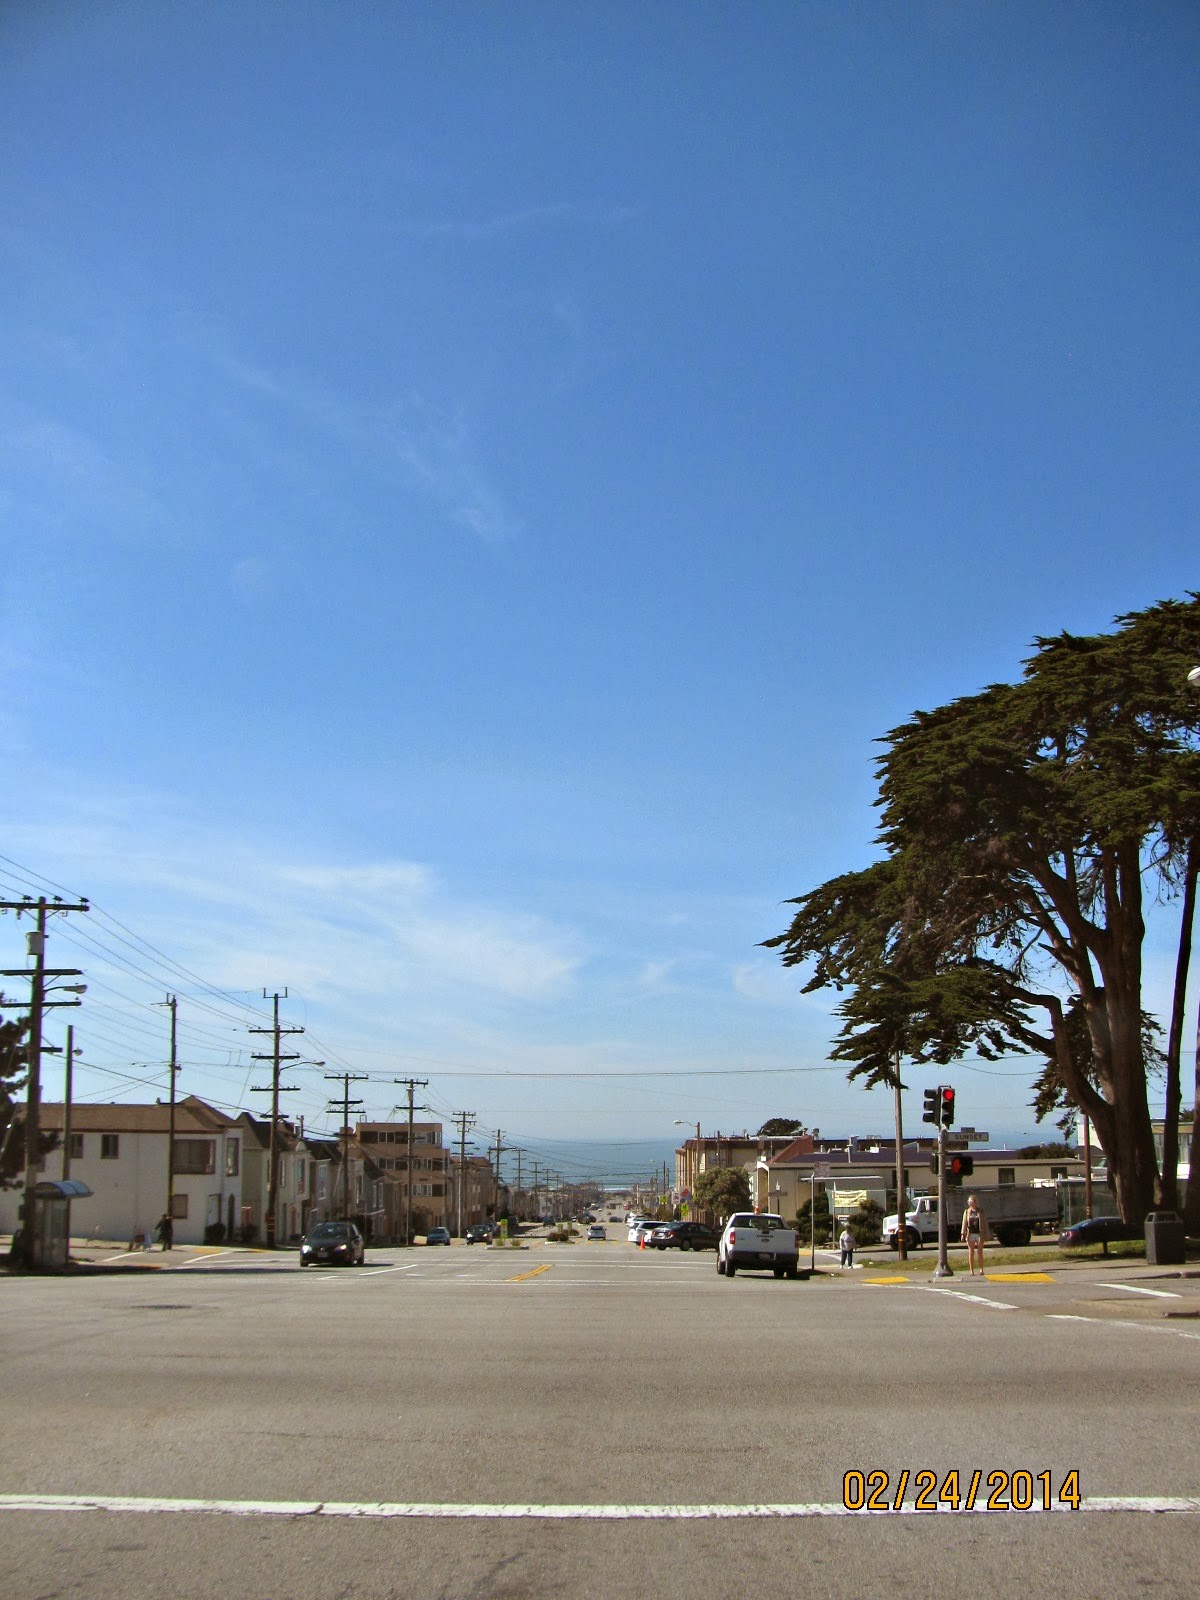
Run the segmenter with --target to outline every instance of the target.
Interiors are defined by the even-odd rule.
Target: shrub
[[[882,1239],[882,1223],[884,1214],[882,1206],[874,1199],[868,1199],[848,1218],[848,1226],[857,1246],[864,1247],[880,1243]]]

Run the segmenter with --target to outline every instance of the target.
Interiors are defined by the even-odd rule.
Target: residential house
[[[275,1240],[280,1244],[297,1241],[307,1231],[311,1209],[311,1163],[307,1142],[295,1124],[281,1119],[276,1130],[278,1176],[275,1213]],[[237,1235],[245,1242],[265,1242],[269,1235],[267,1224],[270,1158],[270,1121],[244,1111],[237,1120],[243,1132],[244,1159],[243,1206]]]
[[[152,1104],[74,1104],[71,1108],[71,1175],[87,1184],[94,1193],[72,1211],[73,1232],[122,1241],[140,1233],[149,1238],[167,1206],[170,1105],[156,1101]],[[234,1119],[193,1095],[179,1099],[175,1108],[173,1204],[174,1236],[177,1243],[200,1244],[217,1225],[231,1229],[242,1215],[242,1130]],[[0,1231],[11,1232],[17,1225],[17,1209],[22,1197],[20,1190],[0,1191]],[[62,1136],[63,1104],[43,1102],[40,1109],[41,1127]],[[54,1175],[55,1154],[47,1159],[45,1176]]]

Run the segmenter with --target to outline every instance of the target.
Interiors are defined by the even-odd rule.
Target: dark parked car
[[[1078,1248],[1099,1243],[1103,1246],[1103,1253],[1107,1256],[1107,1244],[1111,1242],[1144,1239],[1144,1231],[1137,1229],[1131,1229],[1118,1216],[1102,1216],[1080,1220],[1062,1231],[1059,1236],[1059,1246],[1067,1248]]]
[[[336,1265],[362,1266],[365,1258],[365,1247],[362,1235],[355,1224],[342,1221],[327,1221],[315,1225],[303,1239],[300,1251],[300,1267],[321,1263]]]
[[[451,1245],[451,1237],[449,1230],[444,1227],[433,1227],[426,1235],[426,1245]]]
[[[646,1242],[655,1249],[678,1248],[682,1250],[692,1250],[717,1249],[720,1237],[719,1231],[703,1224],[687,1221],[675,1221],[656,1227]]]

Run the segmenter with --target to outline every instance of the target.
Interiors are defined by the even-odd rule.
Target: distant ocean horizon
[[[665,1162],[669,1184],[674,1181],[676,1142],[662,1139],[611,1138],[600,1140],[526,1137],[512,1133],[509,1144],[521,1149],[522,1185],[532,1182],[533,1162],[542,1171],[550,1170],[569,1182],[595,1181],[603,1187],[617,1190],[661,1178]],[[504,1155],[503,1171],[506,1179],[513,1182],[516,1172],[516,1156],[512,1149]]]

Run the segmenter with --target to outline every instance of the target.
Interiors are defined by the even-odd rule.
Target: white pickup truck
[[[785,1225],[781,1216],[765,1213],[735,1213],[727,1219],[718,1245],[717,1272],[732,1278],[738,1269],[771,1270],[776,1278],[799,1276],[799,1236],[795,1229]]]
[[[1033,1232],[1043,1227],[1057,1231],[1059,1223],[1058,1199],[1054,1187],[1012,1186],[950,1190],[947,1194],[947,1236],[952,1241],[957,1241],[963,1212],[970,1194],[976,1195],[992,1236],[1005,1246],[1020,1246],[1028,1243]],[[938,1200],[936,1194],[918,1197],[906,1212],[907,1246],[913,1248],[938,1239]],[[885,1216],[882,1227],[883,1240],[895,1251],[899,1248],[899,1214]]]

